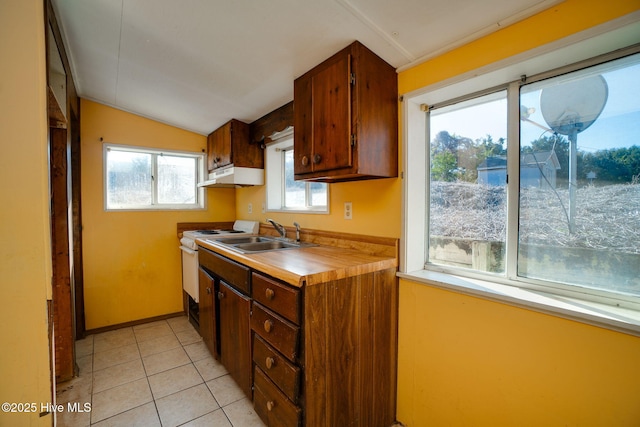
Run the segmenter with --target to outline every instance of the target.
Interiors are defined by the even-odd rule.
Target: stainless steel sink
[[[294,249],[304,247],[313,246],[313,244],[305,243],[298,243],[291,241],[287,241],[273,237],[257,236],[247,236],[245,237],[224,238],[208,241],[214,244],[243,253],[250,253],[288,249]]]
[[[271,241],[263,241],[251,243],[245,243],[236,245],[235,248],[241,250],[248,252],[266,251],[271,250],[293,248],[297,248],[301,246],[294,243],[289,243],[281,241],[273,240]]]
[[[215,242],[225,245],[232,245],[243,244],[258,243],[272,241],[273,239],[265,237],[259,236],[247,236],[245,237],[239,237],[216,239]],[[213,241],[215,240],[210,240]]]

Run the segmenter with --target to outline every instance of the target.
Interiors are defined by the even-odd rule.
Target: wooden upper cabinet
[[[207,141],[207,162],[208,170],[211,171],[232,164],[237,167],[264,168],[264,154],[260,144],[252,143],[249,138],[249,125],[236,119],[233,119],[210,134]]]
[[[396,177],[398,172],[398,131],[397,76],[395,69],[358,42],[355,42],[294,81],[294,169],[295,179],[330,182],[377,178]]]

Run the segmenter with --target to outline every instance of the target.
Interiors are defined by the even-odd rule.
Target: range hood
[[[198,184],[199,187],[228,187],[245,186],[264,185],[264,169],[241,167],[236,167],[233,164],[217,169],[209,173],[207,180]]]

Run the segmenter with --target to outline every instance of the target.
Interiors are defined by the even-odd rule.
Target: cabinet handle
[[[319,164],[321,162],[321,158],[322,159],[320,154],[315,154],[313,158],[313,163],[315,164]]]
[[[275,365],[275,359],[272,357],[266,357],[265,363],[267,368],[270,369]]]
[[[267,409],[270,413],[273,410],[275,406],[275,402],[273,401],[268,401],[266,405],[267,407]]]
[[[209,287],[206,288],[206,293],[209,294],[211,294],[211,288]]]
[[[270,320],[269,319],[265,320],[265,321],[263,325],[264,329],[268,334],[272,329],[273,325],[273,322]]]
[[[275,294],[274,290],[270,289],[272,288],[267,288],[265,292],[265,295],[268,300],[272,300],[274,298]]]
[[[222,300],[225,296],[225,294],[221,291],[219,291],[217,295],[219,300]]]
[[[303,156],[301,160],[301,162],[303,166],[307,166],[309,163],[309,158],[307,156]]]

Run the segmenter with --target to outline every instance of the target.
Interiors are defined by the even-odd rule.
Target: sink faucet
[[[283,225],[280,224],[271,219],[267,219],[267,222],[271,223],[276,230],[280,235],[282,238],[286,238],[286,230]]]
[[[296,233],[295,237],[296,243],[300,243],[300,227],[299,223],[295,222],[293,222],[293,226],[294,225],[296,229]]]

